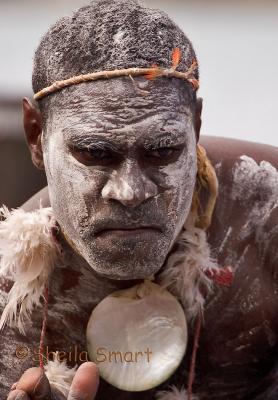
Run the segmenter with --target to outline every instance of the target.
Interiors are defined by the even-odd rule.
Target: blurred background
[[[201,77],[199,94],[204,98],[203,121],[202,134],[231,137],[278,146],[278,134],[276,124],[278,80],[278,0],[237,0],[186,0],[144,0],[147,5],[163,9],[176,21],[192,41],[199,60]],[[21,97],[32,96],[31,87],[32,57],[41,36],[58,17],[65,15],[82,5],[86,4],[86,0],[0,0],[0,161],[0,205],[3,203],[10,207],[19,206],[34,193],[46,184],[44,174],[33,167],[25,141],[22,129],[21,114]]]

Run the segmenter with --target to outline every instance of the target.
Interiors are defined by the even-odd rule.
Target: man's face
[[[192,112],[187,97],[186,89],[182,82],[174,82],[169,79],[159,79],[146,83],[145,77],[136,79],[136,83],[129,78],[92,82],[74,86],[59,95],[59,107],[55,106],[48,119],[43,142],[44,161],[47,177],[51,204],[62,231],[72,246],[89,264],[98,273],[113,279],[140,279],[149,277],[160,269],[164,261],[184,223],[190,208],[196,178],[196,142]],[[143,94],[137,83],[143,87],[150,94]]]

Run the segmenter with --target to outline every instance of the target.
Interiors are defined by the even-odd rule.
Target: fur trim
[[[182,386],[182,389],[180,391],[176,386],[172,385],[171,384],[170,391],[166,391],[166,390],[156,392],[155,397],[156,400],[188,400],[187,392]],[[199,398],[194,395],[192,395],[191,399],[194,400],[199,400],[197,399]]]
[[[65,360],[61,361],[58,360],[58,351],[54,353],[54,360],[47,363],[44,367],[44,372],[47,377],[52,388],[58,389],[67,399],[68,397],[70,387],[75,374],[78,367],[77,365],[72,368],[67,367]]]
[[[34,306],[40,305],[40,298],[43,294],[44,289],[59,254],[59,247],[54,238],[53,230],[56,224],[51,208],[40,208],[33,212],[26,212],[21,209],[15,209],[10,212],[7,207],[3,206],[0,210],[0,216],[5,218],[0,224],[0,275],[4,275],[14,281],[14,284],[8,295],[8,302],[2,314],[0,322],[0,331],[7,324],[11,326],[17,325],[21,333],[25,335],[24,324],[24,320],[30,320],[30,315]],[[20,308],[18,312],[18,305]]]

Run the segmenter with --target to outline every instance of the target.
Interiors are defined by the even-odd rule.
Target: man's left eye
[[[103,160],[111,157],[111,153],[105,150],[99,149],[86,149],[81,151],[82,153],[87,155],[87,156],[97,160]]]
[[[170,158],[177,152],[177,149],[173,148],[165,147],[160,147],[162,148],[155,149],[148,152],[147,157],[152,157],[161,159]]]

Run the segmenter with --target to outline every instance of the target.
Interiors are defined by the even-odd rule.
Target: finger
[[[15,389],[16,390],[11,391],[8,396],[7,400],[30,400],[30,398],[27,394],[27,393],[21,390]]]
[[[68,398],[68,400],[94,400],[99,384],[99,374],[97,366],[92,362],[84,362],[78,369],[76,373],[72,382]]]
[[[11,390],[17,389],[16,388],[16,387],[18,383],[19,382],[17,382],[13,383],[13,385],[11,386]]]
[[[30,396],[32,400],[51,400],[51,390],[49,382],[44,372],[41,368],[37,367],[33,367],[25,371],[18,382],[16,388],[26,392]]]

